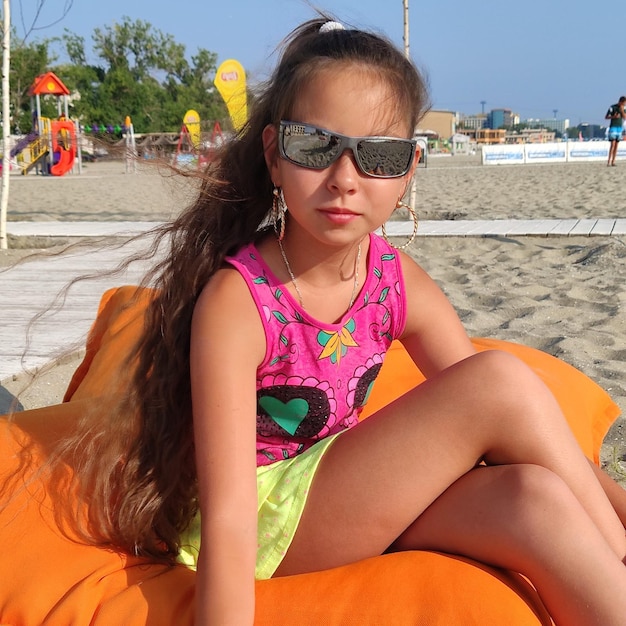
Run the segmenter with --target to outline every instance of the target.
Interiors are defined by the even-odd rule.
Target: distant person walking
[[[617,104],[610,105],[604,118],[610,120],[608,132],[608,139],[610,143],[607,166],[614,166],[619,142],[622,137],[623,132],[624,120],[626,116],[625,106],[626,102],[626,96],[621,96]]]

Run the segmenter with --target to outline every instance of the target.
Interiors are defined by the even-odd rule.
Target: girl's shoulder
[[[258,362],[263,358],[265,347],[264,332],[255,302],[251,295],[245,279],[237,269],[226,264],[214,274],[201,291],[194,308],[192,324],[192,338],[209,337],[211,346],[217,343],[232,343],[232,338],[245,336],[251,356],[258,353]]]
[[[250,295],[244,268],[252,269],[258,256],[254,244],[250,243],[243,246],[232,255],[227,256],[219,269],[213,274],[200,293],[196,306],[207,310],[233,307],[239,309],[238,303]]]
[[[210,279],[206,284],[201,291],[196,304],[196,308],[201,307],[205,309],[227,307],[230,303],[235,304],[244,295],[248,293],[246,284],[240,273],[232,265],[224,264]]]

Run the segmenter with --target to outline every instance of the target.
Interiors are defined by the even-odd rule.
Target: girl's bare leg
[[[448,508],[462,519],[465,502],[463,487],[472,485],[458,480],[465,475],[487,477],[486,470],[470,471],[483,459],[490,465],[530,464],[551,470],[564,493],[562,508],[554,509],[543,520],[545,537],[562,532],[571,542],[570,551],[579,555],[566,560],[558,553],[541,553],[542,545],[538,540],[534,556],[529,550],[513,551],[515,541],[528,541],[523,526],[513,529],[509,538],[507,528],[501,528],[501,542],[511,544],[506,567],[522,571],[532,560],[537,575],[547,561],[561,577],[577,557],[579,571],[589,558],[591,571],[616,571],[604,589],[617,585],[626,590],[626,570],[620,562],[626,553],[624,530],[548,389],[525,365],[507,354],[491,351],[472,356],[430,380],[337,439],[327,453],[316,476],[300,526],[278,575],[324,569],[379,554],[397,539],[399,546],[412,535],[399,539],[419,517],[456,482]],[[569,596],[574,591],[566,578],[554,577],[555,592],[550,589],[551,572],[542,584],[547,597]],[[589,527],[596,535],[592,549],[579,551],[581,529]],[[467,555],[490,562],[490,555],[478,549],[480,540],[466,545]],[[531,491],[537,503],[526,499],[529,509],[549,507],[537,488]],[[491,525],[494,532],[506,523],[497,515]],[[604,606],[604,596],[593,597],[591,604]],[[420,531],[416,547],[426,544]],[[520,551],[526,561],[516,563]],[[492,473],[506,468],[488,468]]]
[[[513,465],[476,469],[463,476],[436,500],[393,544],[392,550],[425,549],[463,555],[486,563],[520,572],[528,577],[537,589],[556,625],[617,625],[623,623],[626,607],[626,570],[567,486],[553,473],[538,466]]]
[[[626,490],[623,488],[606,473],[596,465],[590,462],[592,468],[624,527],[626,528]]]

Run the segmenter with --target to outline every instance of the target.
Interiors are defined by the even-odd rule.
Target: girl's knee
[[[575,496],[564,480],[550,470],[538,465],[526,464],[514,464],[500,467],[499,486],[504,492],[503,497],[514,510],[509,512],[515,514],[519,520],[539,519],[544,523],[546,519],[554,521],[575,507],[579,506]]]
[[[547,407],[551,410],[558,408],[555,398],[546,385],[527,364],[515,356],[506,352],[498,350],[487,350],[470,357],[475,376],[477,381],[482,381],[483,388],[493,401],[508,404],[510,410],[513,414],[526,413],[536,408],[544,411]]]
[[[499,383],[514,383],[527,378],[535,382],[537,378],[532,369],[523,361],[514,355],[501,350],[485,350],[474,355],[468,359],[477,370],[482,372],[482,376],[485,381],[490,381],[494,384]]]

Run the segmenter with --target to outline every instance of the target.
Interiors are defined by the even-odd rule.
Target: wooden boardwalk
[[[512,219],[492,220],[429,220],[419,222],[418,236],[602,236],[626,235],[626,219],[614,219],[590,218],[581,219],[516,220]],[[127,236],[145,231],[158,225],[158,222],[7,222],[8,235],[22,236],[67,237],[110,236],[114,235]],[[409,235],[412,231],[412,222],[392,221],[385,227],[389,235]]]
[[[105,270],[111,270],[132,253],[132,247],[128,246],[120,250],[111,249],[100,251],[84,250],[55,257],[37,258],[0,272],[0,383],[25,370],[33,370],[46,364],[73,347],[77,349],[84,347],[86,335],[95,317],[101,295],[108,288],[125,284],[137,284],[147,268],[138,263],[119,275],[81,281],[71,288],[64,301],[54,302],[61,290],[76,276],[101,274]],[[50,308],[54,305],[43,317],[30,324],[35,315]]]
[[[138,283],[147,266],[137,263],[122,274],[78,282],[70,291],[61,306],[53,309],[29,327],[30,322],[36,314],[49,308],[61,290],[76,276],[100,274],[105,270],[110,270],[133,252],[133,245],[118,249],[109,248],[102,250],[86,249],[58,256],[34,259],[0,272],[0,383],[23,370],[41,367],[72,346],[82,346],[87,333],[94,318],[101,295],[108,287]],[[565,220],[428,221],[420,222],[418,236],[613,236],[626,235],[626,219],[573,219]],[[81,222],[65,223],[52,222],[8,222],[7,227],[9,235],[53,237],[129,236],[149,229],[158,224],[147,222]],[[387,234],[404,236],[412,233],[412,224],[405,222],[390,222],[387,227]]]
[[[418,236],[439,236],[443,237],[458,236],[466,237],[471,236],[483,237],[492,236],[609,236],[626,235],[626,219],[556,219],[534,220],[517,220],[504,219],[500,220],[436,220],[420,222],[418,228]],[[401,222],[391,221],[386,226],[387,235],[409,235],[412,231],[412,224],[408,222]]]

